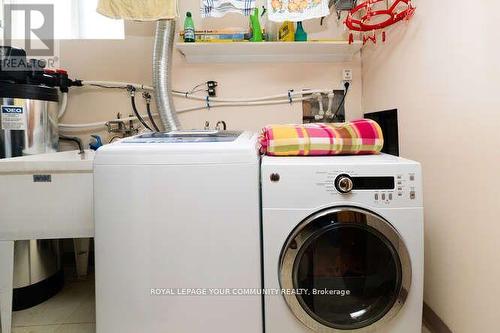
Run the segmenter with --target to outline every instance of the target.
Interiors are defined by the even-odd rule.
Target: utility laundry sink
[[[88,238],[94,237],[93,208],[93,168],[94,152],[89,150],[82,154],[77,151],[63,152],[29,156],[0,160],[0,311],[1,333],[11,333],[12,303],[15,270],[14,265],[14,243],[21,241],[27,241],[65,238],[74,239],[78,275],[86,274],[88,259]]]
[[[87,150],[83,155],[76,151],[44,154],[0,160],[0,240],[16,240],[94,237],[93,215],[93,161],[95,153]]]

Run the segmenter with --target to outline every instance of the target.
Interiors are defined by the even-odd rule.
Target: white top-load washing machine
[[[95,233],[97,333],[171,332],[176,333],[235,332],[248,333],[263,332],[262,299],[259,295],[246,295],[233,289],[261,289],[259,156],[256,135],[246,132],[178,132],[166,134],[148,134],[124,140],[98,149],[95,161]]]
[[[300,157],[287,158],[265,157],[262,163],[262,177],[264,285],[268,290],[265,299],[265,324],[267,333],[356,332],[399,333],[421,333],[423,290],[423,211],[421,170],[418,163],[388,155],[372,156]]]

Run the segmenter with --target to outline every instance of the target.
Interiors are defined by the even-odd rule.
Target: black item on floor
[[[38,283],[22,288],[17,288],[13,290],[13,311],[18,311],[27,309],[42,303],[57,294],[64,286],[64,274],[62,269],[47,279],[46,279]]]
[[[399,156],[399,138],[398,115],[398,109],[391,109],[393,110],[388,110],[370,113],[366,113],[364,118],[375,120],[381,127],[382,131],[384,135],[384,146],[381,152],[397,156]]]

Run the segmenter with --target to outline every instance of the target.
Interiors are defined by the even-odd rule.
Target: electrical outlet
[[[207,93],[208,91],[208,96],[211,97],[217,97],[217,95],[216,88],[208,88]]]
[[[346,81],[349,82],[353,80],[353,76],[352,69],[343,69],[343,81],[346,82]]]
[[[209,96],[211,97],[215,97],[217,96],[217,92],[216,89],[218,85],[218,82],[216,81],[207,81],[207,85],[208,89],[207,91]]]

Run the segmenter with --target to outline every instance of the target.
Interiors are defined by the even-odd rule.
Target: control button
[[[376,193],[375,192],[374,199],[378,201],[379,199],[379,195],[380,194]]]
[[[402,181],[398,181],[397,184],[398,185],[402,185]]]
[[[337,190],[341,193],[346,194],[352,191],[354,185],[353,181],[351,177],[347,175],[340,175],[336,178],[335,182],[335,186]]]
[[[398,196],[401,197],[403,196],[403,192],[398,192]]]
[[[403,176],[399,175],[397,177],[398,180],[402,179],[402,177]]]
[[[389,200],[393,200],[393,194],[391,193],[389,193]]]
[[[402,187],[398,187],[398,191],[402,191]]]
[[[416,192],[415,191],[411,191],[410,194],[410,198],[411,200],[415,200],[416,198]]]
[[[415,175],[414,174],[410,174],[410,181],[414,181],[415,179]]]
[[[384,192],[382,195],[382,200],[386,200],[386,195]]]

